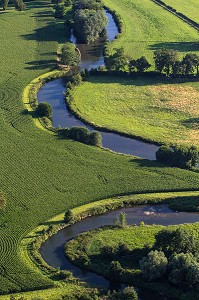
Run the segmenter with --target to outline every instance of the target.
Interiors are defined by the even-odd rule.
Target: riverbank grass
[[[73,93],[74,101],[71,102],[71,108],[84,119],[89,122],[105,128],[134,136],[143,138],[147,140],[160,143],[196,145],[199,146],[199,127],[198,123],[199,101],[199,82],[189,82],[179,79],[150,79],[146,78],[130,79],[126,79],[119,77],[91,76],[88,81],[77,87]]]

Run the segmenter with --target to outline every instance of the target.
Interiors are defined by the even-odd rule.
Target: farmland
[[[104,127],[140,137],[161,143],[166,143],[175,144],[175,143],[199,145],[198,127],[197,114],[198,116],[199,93],[199,86],[198,82],[184,82],[180,80],[175,81],[150,79],[124,79],[112,77],[93,77],[74,90],[74,100],[71,105],[72,109],[85,119],[99,126]],[[93,96],[95,100],[93,103]]]
[[[187,24],[169,12],[165,10],[150,0],[138,1],[140,0],[122,0],[124,1],[116,0],[114,2],[114,6],[112,0],[105,0],[104,3],[118,12],[121,17],[124,24],[124,31],[121,37],[113,42],[111,45],[112,52],[115,47],[124,47],[126,54],[136,59],[143,55],[152,63],[153,51],[154,51],[160,48],[164,48],[177,50],[181,52],[198,51],[198,32]],[[192,10],[190,8],[190,14],[192,14]],[[188,8],[190,4],[186,4]],[[195,12],[197,15],[197,10]]]
[[[30,232],[38,226],[43,224],[50,218],[63,212],[67,209],[116,195],[164,191],[199,190],[199,174],[192,172],[175,168],[166,167],[158,163],[113,153],[106,150],[89,146],[69,140],[60,139],[55,135],[36,127],[32,117],[25,109],[22,100],[22,94],[24,89],[33,79],[50,70],[55,68],[57,44],[65,41],[64,32],[60,27],[60,22],[56,22],[49,1],[35,1],[27,3],[27,10],[23,12],[17,12],[11,9],[4,13],[0,12],[1,44],[0,87],[0,146],[1,150],[0,161],[1,165],[0,180],[0,189],[4,196],[6,205],[4,209],[0,211],[0,244],[1,249],[0,266],[0,288],[1,294],[12,292],[28,291],[52,287],[55,283],[41,273],[38,269],[28,262],[21,247],[21,241],[29,236]],[[181,21],[171,18],[166,23],[162,34],[166,33],[166,26],[169,26],[167,42],[160,36],[156,27],[151,25],[151,33],[148,37],[148,30],[153,18],[152,15],[147,17],[147,23],[144,31],[138,28],[136,35],[141,33],[135,48],[127,44],[131,42],[135,44],[136,39],[131,39],[131,24],[125,23],[126,29],[124,37],[114,43],[114,47],[125,43],[126,51],[136,55],[140,54],[139,46],[143,48],[143,53],[148,53],[152,57],[152,51],[148,47],[154,48],[149,40],[154,35],[154,42],[156,46],[158,39],[162,43],[177,43],[177,47],[186,50],[197,38],[196,32]],[[115,6],[123,17],[127,4],[127,0],[123,6],[117,0]],[[153,5],[148,1],[147,8],[148,12],[159,13],[159,8]],[[168,15],[161,11],[164,20],[157,19],[154,24],[162,26]],[[33,292],[34,297],[48,297],[48,292]],[[67,287],[69,295],[79,287]],[[177,28],[176,34],[169,30],[175,23]],[[135,18],[139,19],[141,13],[135,12]],[[61,286],[59,293],[63,293]],[[50,295],[55,292],[50,290]]]
[[[178,11],[178,12],[182,13],[189,18],[198,23],[199,23],[199,18],[198,14],[199,8],[199,4],[197,1],[191,0],[188,2],[181,0],[176,0],[175,2],[171,0],[164,0],[163,2],[168,5],[172,7]]]

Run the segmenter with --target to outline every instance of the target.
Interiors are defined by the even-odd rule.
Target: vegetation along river
[[[39,90],[38,95],[38,102],[48,102],[51,106],[53,110],[53,117],[52,115],[53,126],[56,127],[61,126],[62,128],[67,127],[78,126],[82,126],[87,127],[90,131],[95,129],[91,126],[87,125],[77,118],[70,112],[66,106],[65,101],[64,92],[65,94],[65,84],[63,79],[57,79],[47,83]],[[106,132],[99,130],[102,134],[103,146],[104,147],[119,153],[130,154],[146,159],[155,160],[155,153],[159,147],[156,145],[141,141],[137,139],[127,137],[114,133]],[[77,46],[81,52],[81,68],[85,68],[89,69],[97,67],[104,64],[103,51],[103,47],[105,42],[105,38],[101,38],[96,41],[88,45],[86,44],[77,44]],[[117,28],[111,14],[106,12],[109,21],[107,27],[107,37],[111,42],[118,32]],[[72,40],[75,44],[76,40],[75,37],[72,35]]]
[[[153,224],[170,225],[195,222],[199,220],[199,215],[195,213],[187,213],[181,212],[177,213],[171,210],[165,205],[157,205],[155,206],[135,206],[128,208],[123,208],[119,210],[112,211],[104,215],[95,216],[87,218],[77,223],[59,231],[59,232],[47,240],[40,250],[43,259],[50,265],[54,267],[71,271],[75,277],[90,284],[112,289],[119,287],[117,283],[109,281],[103,277],[92,272],[84,271],[70,263],[64,254],[64,246],[67,241],[74,238],[80,233],[106,225],[112,225],[114,219],[118,213],[123,212],[127,213],[127,220],[128,224],[137,224],[142,221],[148,224]],[[60,127],[85,126],[91,131],[95,129],[91,126],[87,125],[75,117],[66,107],[64,94],[65,90],[65,84],[63,79],[58,79],[49,82],[42,87],[38,93],[38,102],[48,102],[53,107],[53,127]],[[103,140],[103,147],[108,148],[119,153],[130,154],[143,158],[153,160],[159,146],[134,139],[122,136],[118,134],[105,132],[100,130]],[[103,52],[104,38],[101,38],[90,45],[77,45],[81,52],[81,68],[85,68],[89,69],[98,67],[104,63]],[[113,40],[115,36],[118,32],[116,26],[110,13],[106,13],[109,20],[107,27],[107,35],[109,40]],[[139,299],[146,300],[150,300],[154,299],[159,300],[164,297],[149,290],[139,289]],[[72,35],[71,40],[76,43],[75,37]]]
[[[127,214],[127,224],[137,224],[143,220],[145,224],[172,225],[176,225],[186,223],[191,223],[199,221],[199,213],[176,212],[169,209],[167,205],[156,205],[152,206],[148,205],[141,205],[139,206],[135,206],[112,211],[106,214],[90,217],[83,220],[63,229],[47,240],[41,248],[40,252],[44,260],[51,266],[62,269],[66,269],[72,272],[74,276],[87,283],[113,289],[118,287],[118,283],[108,281],[103,277],[92,272],[88,272],[77,267],[70,263],[64,254],[64,246],[67,241],[74,238],[79,234],[105,225],[112,225],[115,218],[119,213],[124,212]],[[139,295],[141,300],[150,300],[154,299],[158,300],[163,299],[163,297],[153,292],[139,289]]]

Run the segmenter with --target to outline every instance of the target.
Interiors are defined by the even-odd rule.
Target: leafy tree
[[[121,264],[117,261],[112,261],[109,267],[109,274],[111,274],[111,278],[114,280],[119,280],[122,269]]]
[[[168,77],[170,73],[173,65],[178,61],[179,52],[171,49],[159,49],[154,52],[154,56],[155,66],[156,70],[161,73],[164,72],[165,72]]]
[[[198,75],[199,71],[199,56],[197,54],[191,53],[187,53],[189,54],[186,54],[182,61],[182,64],[184,68],[184,74],[186,75],[193,74],[195,70],[196,67],[197,73]]]
[[[122,291],[116,292],[114,291],[108,298],[108,300],[138,300],[138,296],[134,288],[132,287],[127,287]],[[105,299],[107,299],[106,297]]]
[[[131,60],[130,63],[130,70],[131,70],[133,66],[137,69],[138,72],[143,72],[151,67],[151,65],[144,56],[140,57],[139,59],[135,60]]]
[[[43,102],[39,103],[39,104],[37,108],[37,112],[40,117],[44,117],[51,118],[52,116],[52,108],[50,104],[46,102]]]
[[[170,164],[172,160],[173,151],[172,151],[171,147],[170,147],[167,145],[163,145],[157,150],[156,155],[156,159],[160,162],[168,164]]]
[[[61,49],[61,58],[62,62],[66,65],[73,66],[78,66],[78,65],[80,61],[80,57],[78,52],[77,52],[74,44],[70,42],[68,42],[63,45]]]
[[[73,224],[72,223],[74,222],[74,217],[72,211],[69,209],[67,209],[66,213],[65,211],[64,219],[65,223]]]
[[[159,161],[176,167],[188,169],[194,167],[198,164],[199,158],[199,153],[196,147],[194,146],[189,147],[183,146],[170,147],[165,145],[163,145],[157,150],[156,155],[156,159]]]
[[[171,256],[174,253],[191,253],[195,255],[198,251],[198,247],[199,247],[198,243],[194,235],[190,235],[190,233],[186,230],[182,228],[177,228],[176,230],[172,230],[164,229],[158,232],[155,237],[156,240],[154,246],[155,249],[163,251],[167,256]]]
[[[89,144],[100,147],[102,146],[102,137],[101,133],[97,131],[93,131],[90,135],[89,142],[90,140]]]
[[[103,5],[101,1],[95,0],[75,0],[74,3],[73,8],[74,6],[74,10],[85,9],[87,9],[98,10],[103,8]]]
[[[64,3],[65,2],[60,2],[54,6],[55,12],[55,18],[64,18],[64,17],[66,13],[67,9]]]
[[[182,62],[180,61],[176,61],[172,66],[172,73],[174,76],[178,75],[182,75],[184,72],[184,67]]]
[[[73,127],[69,129],[68,134],[68,138],[70,138],[77,141],[84,143],[89,143],[89,138],[90,134],[89,130],[85,127]]]
[[[109,56],[105,60],[106,67],[108,70],[123,71],[128,69],[128,65],[129,63],[128,58],[125,54],[124,52],[124,48],[122,47],[120,48],[114,50],[116,50],[114,54]]]
[[[193,254],[189,253],[181,253],[173,256],[169,265],[170,268],[169,281],[176,285],[185,287],[190,288],[199,283],[199,264]]]
[[[9,2],[9,0],[3,0],[1,1],[3,9],[4,10],[6,10]]]
[[[141,270],[143,275],[147,280],[152,281],[156,279],[158,279],[165,275],[166,271],[167,271],[168,261],[164,253],[165,252],[155,250],[148,253],[147,257],[143,257],[141,261],[139,262]]]
[[[76,35],[79,42],[85,43],[89,43],[95,40],[105,32],[107,23],[108,21],[103,9],[99,10],[89,9],[78,9],[80,10],[76,10],[74,18],[74,29],[75,35]]]
[[[25,10],[26,8],[26,4],[22,1],[24,0],[15,0],[14,4],[15,2],[15,9],[21,11]]]
[[[70,81],[74,86],[78,86],[81,85],[82,81],[82,77],[81,74],[78,73],[72,76]]]

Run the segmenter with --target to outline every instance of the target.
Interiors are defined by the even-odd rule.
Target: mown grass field
[[[199,13],[198,15],[199,7],[199,2],[194,0],[185,1],[181,0],[174,0],[176,1],[168,0],[163,0],[164,3],[172,7],[178,11],[178,12],[182,13],[194,21],[198,23],[199,23]]]
[[[127,79],[111,77],[89,77],[89,81],[85,82],[74,90],[74,100],[71,105],[73,110],[80,114],[83,118],[100,126],[141,137],[153,141],[161,143],[182,144],[190,144],[199,145],[198,107],[199,103],[199,82],[183,82],[178,80],[144,79]]]
[[[117,11],[122,18],[124,25],[124,31],[121,37],[113,42],[111,46],[112,52],[115,47],[124,47],[126,53],[136,59],[144,55],[153,64],[153,52],[160,48],[174,49],[180,51],[181,53],[199,51],[198,44],[198,32],[187,24],[172,14],[150,0],[145,0],[141,1],[137,0],[105,0],[104,3],[111,8]],[[190,14],[192,14],[192,10],[190,8]],[[187,2],[187,8],[189,5]],[[195,11],[196,15],[197,11]]]
[[[13,11],[0,14],[1,42],[0,89],[0,164],[1,168],[0,177],[0,190],[4,193],[6,200],[6,209],[0,212],[0,292],[4,293],[16,291],[37,289],[49,286],[53,283],[30,264],[27,264],[26,257],[23,257],[21,249],[21,241],[28,233],[51,217],[64,211],[68,208],[119,194],[134,193],[141,193],[149,191],[199,190],[199,174],[191,172],[162,166],[155,163],[116,154],[72,141],[62,140],[51,134],[36,127],[31,116],[24,109],[22,101],[22,92],[26,85],[37,76],[54,68],[57,42],[63,42],[64,38],[63,31],[59,31],[52,14],[52,10],[48,1],[36,1],[27,3],[27,10],[21,13]]]

